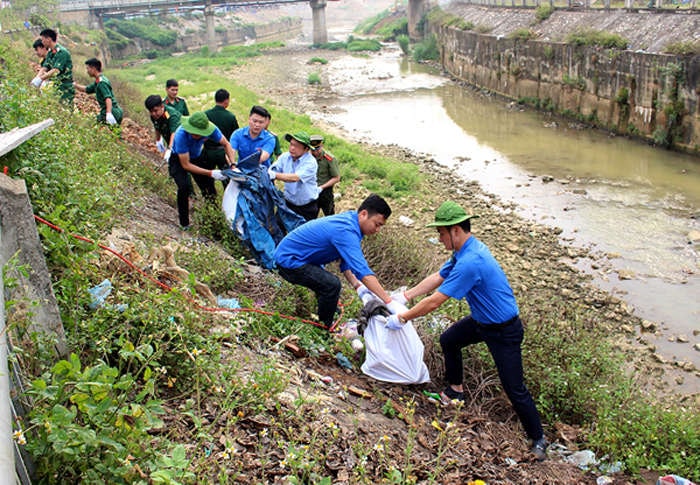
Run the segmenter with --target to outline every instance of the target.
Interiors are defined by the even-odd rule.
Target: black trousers
[[[328,327],[332,325],[342,287],[341,283],[338,277],[316,265],[306,264],[298,268],[290,269],[278,267],[278,271],[281,276],[290,283],[300,285],[310,289],[316,294],[318,306],[318,313],[319,321],[323,323]]]
[[[200,189],[205,199],[215,202],[217,193],[214,185],[214,181],[211,177],[197,174],[191,174],[182,168],[178,155],[172,152],[169,162],[169,173],[177,185],[177,204],[179,220],[179,224],[183,227],[189,226],[190,222],[189,217],[189,198],[193,193],[193,187],[191,179],[193,178]],[[212,169],[204,156],[199,157],[191,160],[191,163],[207,169]]]
[[[318,214],[318,205],[316,200],[315,200],[306,204],[298,206],[286,200],[286,204],[291,210],[300,215],[307,221],[312,220],[317,218]]]
[[[319,209],[319,211],[323,211],[323,215],[327,216],[335,214],[334,200],[333,187],[329,187],[321,191],[317,200]]]
[[[541,421],[533,399],[524,382],[521,347],[524,335],[523,324],[518,316],[507,325],[481,325],[470,316],[460,320],[444,331],[440,337],[440,342],[444,356],[446,380],[451,384],[458,385],[462,384],[463,374],[462,348],[475,343],[485,342],[495,362],[501,383],[529,438],[536,441],[544,436]]]

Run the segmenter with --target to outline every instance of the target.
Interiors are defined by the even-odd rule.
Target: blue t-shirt
[[[312,220],[298,227],[285,236],[276,249],[274,257],[276,264],[281,267],[289,269],[299,268],[305,264],[311,264],[321,266],[341,258],[340,271],[350,269],[356,277],[360,280],[366,276],[374,274],[367,264],[361,249],[361,242],[363,235],[360,228],[358,215],[357,211],[348,211],[343,213]]]
[[[451,298],[460,299],[465,298],[470,306],[472,317],[478,322],[484,324],[503,323],[518,315],[519,311],[514,294],[502,269],[485,244],[471,236],[454,256],[445,263],[439,271],[440,275],[444,280],[437,290]]]
[[[279,158],[272,166],[273,170],[287,174],[295,174],[299,176],[300,180],[296,182],[284,182],[284,195],[285,199],[295,205],[300,206],[310,203],[318,198],[317,174],[318,166],[316,159],[311,153],[307,151],[299,159],[294,160],[289,152],[282,154]]]
[[[189,153],[191,159],[196,159],[201,156],[204,143],[208,140],[219,143],[223,135],[219,129],[215,128],[214,132],[207,137],[201,137],[198,139],[193,138],[191,134],[184,130],[184,129],[181,125],[175,133],[172,149],[173,153],[178,154],[182,154]]]
[[[239,160],[243,159],[254,153],[257,149],[261,149],[271,155],[274,151],[276,141],[274,136],[266,130],[262,130],[260,134],[254,139],[250,137],[248,126],[235,130],[231,136],[230,142],[233,149],[237,151]],[[271,165],[269,159],[262,164],[268,167]]]

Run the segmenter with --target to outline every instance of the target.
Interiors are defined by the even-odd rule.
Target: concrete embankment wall
[[[426,31],[437,36],[443,68],[452,75],[472,85],[498,93],[504,96],[575,118],[595,123],[618,133],[638,136],[659,142],[671,131],[674,146],[700,154],[700,56],[685,57],[643,52],[624,51],[590,46],[576,46],[560,42],[533,40],[518,40],[502,36],[483,34],[428,22]]]
[[[266,42],[289,39],[302,34],[302,22],[300,18],[284,18],[266,24],[256,25],[250,25],[217,31],[215,35],[217,46],[238,45],[251,41]],[[178,51],[189,51],[199,49],[207,45],[207,36],[202,31],[178,36],[174,48]],[[112,49],[111,53],[113,58],[117,59],[141,53],[150,50],[161,50],[162,48],[142,39],[134,39],[134,43],[122,49]]]

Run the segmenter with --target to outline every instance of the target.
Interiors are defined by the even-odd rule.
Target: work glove
[[[33,87],[37,88],[37,89],[41,87],[43,81],[42,80],[39,76],[35,76],[30,83]]]
[[[222,181],[226,181],[227,180],[227,176],[223,174],[221,170],[217,169],[215,169],[211,171],[211,177],[215,179],[216,180]]]
[[[406,310],[406,307],[398,302],[392,299],[389,303],[384,302],[390,312],[395,315],[402,312]]]
[[[166,147],[162,137],[156,141],[156,146],[159,152],[163,153],[166,149]]]
[[[270,180],[275,180],[276,176],[276,172],[273,167],[269,167],[271,168],[268,168],[268,173]]]
[[[365,295],[370,295],[374,296],[374,295],[364,284],[360,284],[360,285],[357,289],[358,296],[359,296],[362,300]]]
[[[388,316],[390,317],[386,317],[385,323],[385,327],[391,330],[400,330],[403,328],[403,324],[399,321],[398,316],[399,315],[392,315]]]
[[[405,295],[405,292],[401,291],[396,293],[391,294],[391,296],[392,300],[402,305],[407,305],[408,301]]]
[[[172,151],[170,148],[167,148],[164,153],[163,158],[166,162],[167,161],[170,159]]]
[[[107,124],[112,125],[116,125],[117,123],[117,121],[113,114],[114,113],[108,112],[110,113],[106,113],[105,119],[106,119]]]

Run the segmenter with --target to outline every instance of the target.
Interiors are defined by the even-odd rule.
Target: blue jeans
[[[317,299],[319,321],[330,327],[333,323],[338,301],[342,287],[339,278],[331,273],[316,265],[310,264],[306,264],[298,268],[290,269],[278,267],[279,274],[286,280],[291,283],[303,286],[310,289],[315,292]]]
[[[460,320],[443,332],[440,338],[445,364],[445,377],[449,384],[461,385],[463,378],[463,365],[461,349],[469,345],[481,342],[485,342],[495,362],[501,383],[529,438],[536,441],[544,436],[540,418],[533,399],[524,382],[521,347],[524,335],[523,325],[519,317],[507,325],[490,326],[479,324],[470,316]]]

